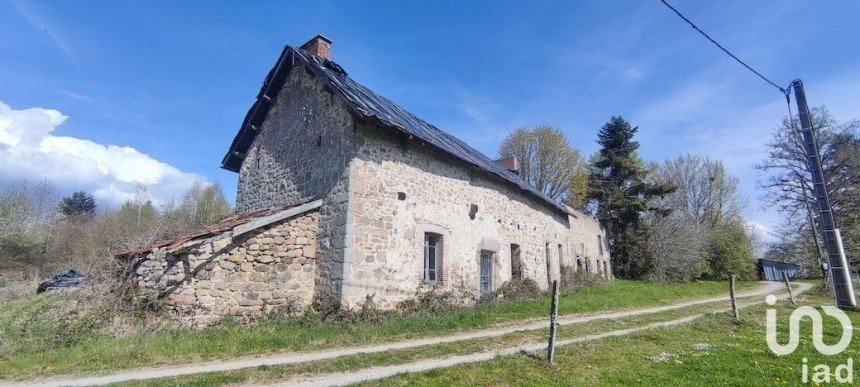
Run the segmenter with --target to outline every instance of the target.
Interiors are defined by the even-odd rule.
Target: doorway
[[[480,280],[479,288],[481,296],[492,292],[492,268],[493,252],[484,250],[482,250],[480,254],[480,271],[479,282]]]
[[[523,277],[521,259],[521,250],[519,244],[511,244],[511,278],[514,279],[521,280]]]

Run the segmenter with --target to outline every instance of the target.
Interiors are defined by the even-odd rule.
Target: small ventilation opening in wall
[[[397,195],[397,199],[402,201],[406,199],[406,194],[403,192],[398,192]]]
[[[478,212],[478,207],[476,204],[472,204],[470,205],[469,218],[473,220],[474,220],[477,212]]]
[[[322,136],[319,136],[317,139],[317,144],[316,144],[318,148],[322,146]]]

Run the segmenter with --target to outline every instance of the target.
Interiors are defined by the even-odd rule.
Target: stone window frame
[[[431,232],[424,232],[423,237],[423,281],[427,283],[442,283],[441,275],[445,255],[444,253],[445,239],[443,235]],[[429,262],[431,248],[433,251],[433,263],[432,268]],[[430,238],[434,238],[434,243],[430,245]]]
[[[448,266],[446,260],[449,255],[450,237],[450,233],[447,228],[434,225],[419,225],[419,232],[416,239],[416,247],[418,252],[420,265],[416,266],[421,283],[432,285],[445,285],[447,282]],[[425,236],[428,234],[434,234],[441,237],[437,253],[436,281],[431,281],[426,279],[425,244]]]

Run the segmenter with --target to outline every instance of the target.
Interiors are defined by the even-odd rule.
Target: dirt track
[[[30,385],[71,386],[96,385],[223,371],[229,371],[263,366],[296,364],[331,359],[348,355],[375,353],[481,338],[496,337],[518,331],[526,331],[546,328],[546,319],[530,319],[486,329],[450,335],[386,343],[377,345],[308,352],[288,353],[184,365],[172,367],[159,367],[125,370],[104,375],[81,377],[70,376],[45,379],[37,379],[13,385],[24,386]],[[284,383],[291,385],[336,385],[376,379],[404,372],[413,372],[490,359],[496,356],[514,353],[524,350],[533,351],[541,348],[546,344],[536,344],[442,359],[434,359],[387,367],[379,367],[348,373],[332,374],[306,379],[293,379]],[[681,309],[704,304],[729,300],[727,296],[693,300],[663,306],[594,314],[561,316],[558,321],[560,325],[579,324],[597,320],[623,318]],[[642,330],[662,326],[682,324],[702,316],[696,315],[676,320],[560,341],[558,345],[562,345],[614,336],[621,336]],[[756,289],[738,293],[740,299],[784,292],[784,285],[777,282],[769,282]],[[813,286],[801,283],[797,294],[807,291]],[[763,297],[760,301],[743,305],[746,306],[763,302]]]

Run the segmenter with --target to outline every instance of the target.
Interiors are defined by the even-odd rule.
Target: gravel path
[[[537,343],[502,349],[437,359],[428,359],[405,364],[368,368],[351,372],[330,374],[314,376],[300,376],[281,382],[275,386],[339,386],[381,379],[399,374],[428,371],[433,369],[449,367],[457,365],[490,360],[498,356],[511,355],[522,352],[531,352],[546,351],[547,343]],[[706,313],[696,314],[673,320],[654,323],[638,327],[612,331],[557,341],[556,346],[562,346],[591,341],[611,337],[618,337],[649,329],[681,325],[692,321],[711,313],[729,312],[732,308],[723,308]],[[795,294],[799,295],[811,289],[813,285],[800,282],[801,287],[795,290]],[[764,301],[757,301],[737,305],[742,308],[764,303]],[[767,288],[779,293],[784,287],[776,289],[772,286]],[[788,294],[782,294],[776,298],[784,299],[788,298]]]
[[[331,359],[348,355],[377,353],[480,338],[496,337],[518,331],[544,329],[547,325],[546,319],[532,319],[502,326],[458,334],[386,343],[369,346],[344,348],[310,352],[286,353],[257,357],[200,363],[169,367],[159,367],[125,370],[104,375],[84,377],[62,377],[46,379],[37,379],[11,386],[74,386],[101,385],[129,381],[181,376],[211,372],[228,371],[264,366],[296,364]],[[716,302],[727,301],[729,296],[700,299],[662,306],[615,312],[598,313],[589,315],[571,315],[560,317],[558,321],[560,325],[578,324],[598,320],[622,318],[656,313]],[[403,372],[413,372],[488,359],[508,351],[518,352],[524,348],[519,347],[502,350],[436,360],[429,360],[397,366],[374,368],[374,375],[388,376],[384,372],[394,372],[390,375]],[[296,380],[287,384],[307,383],[314,385],[327,385],[353,383],[358,381],[377,379],[364,371],[359,371],[354,373],[334,374],[311,380],[304,381]],[[784,292],[784,285],[778,282],[768,282],[756,289],[738,293],[740,299]],[[613,336],[625,335],[640,330],[650,328],[652,324],[647,326],[583,337],[560,342],[561,345]],[[800,283],[799,294],[809,289],[812,285]],[[674,325],[686,322],[688,318],[678,320]]]

